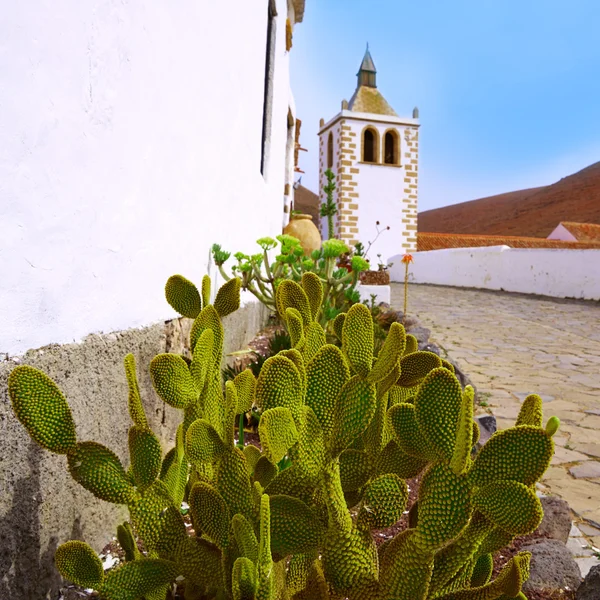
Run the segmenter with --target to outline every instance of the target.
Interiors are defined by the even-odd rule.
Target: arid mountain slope
[[[451,233],[547,237],[561,221],[569,221],[600,224],[600,161],[551,185],[493,196],[419,213],[418,229],[422,232]]]

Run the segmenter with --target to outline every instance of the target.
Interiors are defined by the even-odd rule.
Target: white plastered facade
[[[107,0],[101,3],[66,0],[59,3],[9,3],[0,24],[3,51],[0,55],[0,295],[0,353],[17,354],[49,344],[78,341],[91,332],[107,332],[142,326],[175,316],[163,296],[165,280],[178,272],[197,282],[210,270],[209,249],[215,242],[232,251],[254,252],[257,237],[279,234],[284,221],[285,184],[293,177],[293,145],[290,153],[288,116],[296,117],[289,81],[289,53],[286,47],[286,19],[293,25],[304,9],[302,0],[272,0],[275,7],[270,115],[263,174],[261,168],[268,1],[201,2],[182,0],[175,3]]]

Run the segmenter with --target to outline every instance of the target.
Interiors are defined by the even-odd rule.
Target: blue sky
[[[301,154],[302,182],[315,192],[318,186],[317,131],[320,117],[327,120],[340,111],[341,99],[349,99],[356,87],[356,74],[368,41],[378,73],[378,88],[400,116],[410,116],[414,106],[419,106],[421,123],[419,210],[424,210],[508,191],[548,184],[600,160],[600,2],[596,0],[468,0],[407,2],[403,0],[307,0],[304,22],[296,27],[291,54],[292,84],[298,115],[303,121],[301,142],[310,152]]]

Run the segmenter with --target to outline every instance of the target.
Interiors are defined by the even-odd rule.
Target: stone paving
[[[477,389],[482,411],[487,410],[494,414],[500,429],[512,425],[526,396],[531,393],[538,393],[544,400],[545,418],[555,415],[561,419],[561,427],[555,436],[556,452],[551,465],[541,483],[541,490],[564,498],[585,526],[580,526],[593,546],[600,548],[600,304],[586,301],[560,300],[499,292],[414,284],[409,286],[408,314],[416,315],[425,327],[431,329],[431,339],[459,364],[470,377]],[[391,303],[396,308],[403,307],[403,284],[393,284]]]

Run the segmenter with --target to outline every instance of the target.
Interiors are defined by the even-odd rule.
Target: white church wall
[[[414,253],[414,261],[409,268],[409,278],[411,282],[536,294],[561,298],[575,298],[593,300],[600,300],[600,250],[590,249],[583,250],[565,249],[517,249],[506,246],[448,249]],[[401,262],[402,254],[392,257],[394,265],[390,271],[392,282],[404,282],[404,266]]]
[[[277,0],[275,63],[270,145],[265,178],[260,171],[267,22],[267,12],[244,0],[211,3],[182,0],[176,3],[112,2],[96,4],[67,0],[60,3],[11,3],[4,12],[0,32],[4,50],[0,55],[0,132],[0,264],[0,312],[4,317],[0,335],[0,352],[15,354],[47,344],[75,341],[90,333],[142,326],[175,316],[162,297],[167,276],[179,272],[198,282],[209,267],[209,249],[214,241],[233,251],[254,251],[256,238],[281,232],[289,97],[288,55],[285,49],[286,0]]]

